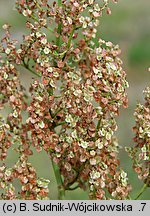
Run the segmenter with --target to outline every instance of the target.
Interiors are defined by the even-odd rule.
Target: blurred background
[[[128,90],[129,108],[121,110],[120,115],[118,118],[118,130],[117,134],[120,146],[131,146],[134,144],[132,140],[134,135],[131,128],[135,125],[133,114],[137,102],[143,102],[143,89],[150,84],[150,72],[147,71],[150,66],[150,0],[119,0],[119,4],[111,4],[112,14],[111,16],[105,15],[101,18],[100,23],[101,23],[98,32],[99,36],[106,40],[107,40],[119,45],[122,51],[121,57],[124,63],[124,68],[127,74],[127,78],[130,86]],[[22,40],[21,35],[25,33],[25,20],[23,16],[19,15],[15,9],[15,0],[0,0],[0,36],[4,35],[1,28],[4,23],[9,23],[12,27],[12,35],[20,41]],[[30,159],[37,171],[39,177],[47,178],[51,180],[50,185],[50,199],[57,199],[57,189],[54,175],[49,158],[47,157],[46,153],[43,152],[39,154],[35,153]],[[121,164],[124,170],[128,172],[129,180],[133,186],[133,190],[131,196],[134,198],[143,184],[138,180],[137,175],[132,170],[132,163],[126,152],[122,149],[120,152]],[[73,192],[67,192],[66,199],[88,199],[87,192],[84,192],[79,189]],[[23,73],[26,71],[21,71],[21,80],[26,87],[30,86],[29,80],[31,80],[31,75],[28,73]],[[14,164],[17,158],[13,155],[11,149],[6,163],[10,166]],[[150,199],[150,190],[146,190],[141,197],[141,199]],[[19,181],[14,182],[19,190]]]

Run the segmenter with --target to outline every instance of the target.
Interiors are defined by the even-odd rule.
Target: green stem
[[[59,36],[56,38],[56,44],[58,47],[59,49],[60,47],[60,41],[61,33],[62,23],[63,22],[59,21],[57,32]],[[62,5],[62,0],[58,0],[58,7],[61,7]]]
[[[100,127],[101,119],[99,119],[97,125],[94,139],[96,142],[96,140],[98,133]]]
[[[68,39],[67,49],[69,49],[71,45],[72,38],[74,33],[74,28],[73,28],[70,34],[69,41]]]
[[[70,188],[78,179],[80,175],[80,174],[84,168],[86,163],[87,162],[83,163],[78,171],[74,170],[77,172],[75,177],[71,182],[66,185],[65,190],[69,190],[68,189],[70,190],[72,188]],[[77,188],[75,187],[76,188],[72,190],[74,190]],[[79,185],[78,184],[78,186],[79,186]]]
[[[66,122],[64,121],[60,122],[58,122],[55,127],[66,124]]]
[[[136,200],[141,196],[146,189],[147,188],[147,184],[144,184],[142,188],[138,194],[135,199]]]
[[[70,48],[72,39],[75,29],[73,28],[70,34],[69,40],[68,41],[67,48],[66,53],[65,51],[63,58],[62,57],[63,62],[69,49]]]
[[[33,74],[39,77],[41,77],[41,75],[37,73],[30,68],[29,67],[24,61],[23,64],[20,65],[25,68]]]
[[[79,185],[74,186],[76,187],[69,188],[71,187],[66,188],[64,189],[71,191],[75,190],[80,187],[79,186]]]
[[[129,200],[133,200],[132,199],[130,195],[128,195],[127,199]]]
[[[53,119],[54,115],[51,110],[50,108],[49,111],[50,115]]]
[[[30,15],[32,19],[39,23],[39,20],[32,14]],[[44,26],[44,28],[48,29],[50,32],[54,32],[53,29],[49,28],[48,26]]]
[[[63,185],[63,183],[59,168],[58,168],[57,164],[52,161],[52,164],[55,176],[57,182],[58,192],[58,198],[59,200],[63,200],[65,196],[65,191]]]
[[[56,179],[57,183],[58,191],[58,199],[61,200],[64,198],[65,194],[65,188],[64,188],[62,179],[59,168],[52,160],[52,164]],[[58,25],[58,27],[57,32],[59,36],[58,37],[57,39],[56,37],[56,45],[58,46],[58,50],[60,48],[60,44],[61,32],[62,25],[61,20]],[[62,110],[60,109],[59,109],[53,114],[53,118]],[[62,0],[58,0],[58,6],[61,7],[62,5]],[[60,125],[64,124],[64,122],[61,122],[57,124],[57,126]]]
[[[53,115],[53,117],[54,119],[57,115],[62,109],[63,108],[60,108],[57,110],[56,111]]]
[[[57,32],[59,36],[56,38],[56,44],[58,47],[59,49],[60,47],[60,42],[61,32],[62,24],[63,23],[59,22]]]
[[[33,0],[37,7],[42,11],[42,9],[36,0]]]
[[[62,0],[58,0],[58,6],[61,7],[62,5]]]

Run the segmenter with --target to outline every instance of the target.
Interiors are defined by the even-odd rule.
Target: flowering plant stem
[[[135,200],[139,200],[138,199],[144,192],[148,186],[146,185],[148,184],[144,184],[142,188],[136,197]]]
[[[57,184],[58,190],[58,199],[60,200],[64,199],[65,195],[65,190],[63,186],[63,181],[61,176],[60,171],[57,165],[52,161],[52,165],[54,172]],[[21,65],[30,71],[30,72],[37,76],[41,77],[41,76],[29,68],[27,64],[24,62],[23,63],[25,64]],[[55,126],[56,127],[65,123],[64,121],[59,123]],[[54,115],[54,117],[59,113],[61,109],[59,109]]]
[[[59,168],[52,160],[52,164],[55,175],[56,180],[58,189],[58,199],[61,200],[64,198],[65,194],[65,190],[63,186],[63,182],[60,172]],[[58,47],[59,49],[60,47],[60,42],[61,32],[62,24],[63,23],[59,22],[57,32],[59,35],[56,39],[56,44]],[[62,1],[60,0],[58,0],[58,6],[61,7],[62,5]],[[54,116],[58,114],[56,112]]]
[[[23,64],[20,65],[25,68],[31,72],[33,74],[39,77],[41,77],[41,75],[37,73],[30,68],[29,67],[23,60]]]
[[[118,155],[119,144],[115,135],[118,128],[116,118],[119,114],[119,108],[128,106],[128,100],[126,90],[129,86],[126,78],[126,74],[122,67],[122,62],[119,57],[120,53],[119,46],[98,36],[99,19],[105,10],[107,14],[112,14],[109,5],[109,0],[103,0],[99,2],[95,0],[59,0],[55,1],[41,0],[26,1],[22,0],[16,0],[16,7],[19,13],[27,18],[26,25],[29,32],[23,36],[23,40],[18,47],[17,40],[11,39],[10,24],[3,24],[5,34],[0,43],[0,110],[8,106],[10,110],[7,116],[0,116],[0,159],[5,162],[0,168],[0,191],[3,190],[0,199],[11,200],[16,199],[39,200],[48,199],[49,191],[48,185],[50,180],[38,177],[36,170],[29,161],[29,157],[35,153],[31,149],[32,145],[39,154],[43,149],[51,160],[58,191],[58,199],[63,200],[67,191],[72,191],[78,188],[89,191],[89,199],[108,200],[113,199],[120,200],[131,199],[130,194],[132,188],[128,180],[128,175],[120,166],[120,159]],[[134,114],[136,123],[133,129],[135,133],[134,141],[136,146],[126,148],[133,161],[133,168],[138,174],[139,179],[144,181],[144,185],[135,198],[137,200],[149,186],[149,124],[150,102],[150,87],[147,87],[144,91],[146,101],[144,105],[138,103]],[[35,75],[28,90],[22,86],[18,69],[20,66]],[[19,158],[11,168],[5,165],[9,148],[15,144]],[[17,193],[13,184],[14,179],[18,179],[21,185],[21,189]],[[56,38],[49,38],[47,33]],[[43,32],[45,28],[50,31]],[[48,26],[54,26],[52,29]],[[31,101],[28,100],[31,95]]]
[[[58,190],[58,198],[59,200],[63,200],[65,196],[65,190],[64,190],[62,178],[58,167],[59,166],[55,165],[57,164],[52,161],[52,165],[54,172],[57,184]]]

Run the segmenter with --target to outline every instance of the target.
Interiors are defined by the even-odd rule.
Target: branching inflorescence
[[[91,199],[128,199],[131,188],[128,182],[127,174],[120,168],[118,154],[118,145],[117,140],[114,134],[117,129],[116,118],[118,116],[120,107],[127,107],[128,100],[127,99],[126,89],[128,85],[125,72],[122,68],[122,60],[119,58],[120,50],[118,46],[97,37],[97,28],[99,24],[99,18],[105,10],[109,15],[111,12],[107,0],[100,1],[90,0],[60,0],[51,4],[46,0],[16,0],[16,6],[19,12],[27,18],[26,27],[30,30],[28,34],[23,36],[23,41],[19,46],[16,41],[11,39],[10,32],[10,27],[7,23],[2,27],[6,31],[6,35],[2,40],[0,48],[2,54],[0,64],[0,109],[11,106],[11,111],[6,118],[0,118],[0,138],[1,160],[5,160],[10,147],[15,145],[14,149],[19,153],[19,158],[15,165],[11,168],[7,168],[4,163],[0,168],[0,187],[5,190],[1,196],[2,199],[45,199],[48,195],[48,185],[49,181],[42,178],[38,178],[35,170],[28,161],[29,156],[33,154],[30,146],[34,146],[38,152],[45,150],[52,161],[53,167],[56,177],[59,193],[58,198],[62,199],[66,190],[73,190],[77,188],[85,189],[89,188],[89,195]],[[134,153],[134,157],[142,146],[142,152],[134,165],[136,171],[144,181],[147,186],[148,182],[148,157],[149,133],[149,92],[146,97],[147,102],[145,108],[139,105],[135,114],[137,119],[136,134],[135,140],[138,144]],[[19,80],[19,72],[22,66],[38,77],[32,83],[30,88],[31,98],[30,105],[27,100],[27,95]],[[22,185],[21,191],[18,194],[13,186],[13,182],[15,178],[19,179]],[[24,112],[29,113],[25,122],[21,119]],[[140,124],[145,125],[140,128]],[[145,162],[141,163],[144,158]]]
[[[149,187],[150,185],[150,174],[149,176],[150,170],[150,87],[148,87],[144,90],[145,98],[145,104],[143,105],[139,103],[138,102],[137,107],[135,110],[134,117],[135,115],[136,124],[134,128],[133,126],[133,131],[136,133],[134,139],[135,143],[136,143],[134,147],[132,148],[127,148],[127,150],[129,153],[129,154],[133,161],[133,168],[138,175],[138,178],[144,182],[144,186],[143,188]]]

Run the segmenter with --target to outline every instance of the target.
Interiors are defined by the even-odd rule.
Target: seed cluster
[[[0,61],[0,109],[5,109],[9,107],[11,110],[6,118],[0,117],[0,157],[1,161],[7,160],[8,152],[11,147],[19,154],[19,159],[11,168],[7,168],[6,164],[2,164],[0,167],[0,188],[3,189],[3,193],[1,195],[1,199],[43,199],[47,197],[48,193],[48,185],[49,181],[42,178],[38,178],[35,170],[32,165],[28,161],[28,156],[33,154],[31,148],[30,150],[31,142],[30,129],[26,123],[24,125],[22,115],[25,111],[27,107],[26,95],[23,87],[20,82],[19,73],[15,65],[21,65],[21,57],[17,55],[20,54],[19,53],[14,45],[16,42],[11,40],[9,30],[9,25],[5,24],[3,27],[6,31],[6,37],[3,38],[2,43],[2,55]],[[21,184],[21,190],[17,193],[13,184],[15,179],[19,179]]]
[[[136,124],[133,128],[133,130],[135,133],[134,142],[136,143],[134,147],[132,148],[127,148],[127,150],[129,153],[129,154],[133,161],[133,168],[138,175],[139,179],[144,181],[145,184],[149,186],[150,184],[150,174],[149,176],[150,168],[150,121],[150,87],[148,87],[144,90],[145,98],[145,103],[144,105],[139,103],[136,108],[135,110],[134,117],[135,115]]]
[[[35,170],[29,162],[29,157],[32,153],[31,146],[34,146],[38,152],[45,150],[50,158],[58,167],[63,180],[62,186],[64,190],[72,190],[74,185],[85,190],[89,187],[89,194],[91,199],[126,199],[131,189],[129,184],[127,175],[119,166],[118,152],[119,146],[114,134],[117,129],[116,118],[119,114],[120,107],[127,107],[128,101],[126,91],[128,84],[125,71],[122,68],[122,62],[119,56],[120,52],[119,45],[114,45],[109,41],[105,41],[101,38],[97,39],[97,27],[99,24],[99,18],[105,10],[110,14],[110,10],[108,7],[109,0],[104,0],[99,2],[94,0],[64,0],[57,3],[50,4],[47,0],[32,0],[27,1],[23,0],[16,0],[17,10],[27,18],[26,26],[28,29],[29,33],[23,36],[23,42],[19,45],[11,38],[9,30],[10,26],[6,24],[3,27],[7,34],[3,39],[0,48],[2,55],[0,66],[0,109],[4,108],[9,105],[11,107],[11,111],[5,119],[0,118],[0,138],[1,160],[5,160],[9,149],[12,145],[19,154],[18,162],[11,168],[7,168],[5,164],[0,167],[1,175],[0,186],[4,190],[3,199],[43,199],[47,198],[49,181],[38,177]],[[22,66],[39,78],[32,82],[30,90],[26,95],[25,89],[21,85],[19,79],[19,68]],[[22,186],[20,193],[16,193],[12,183],[16,177],[20,180]],[[142,147],[144,153],[140,154],[140,158],[147,157],[145,150],[146,146],[143,143]],[[148,138],[149,134],[145,129],[141,128],[144,132],[140,135]],[[21,118],[24,112],[27,116],[25,121]],[[146,115],[147,109],[141,115],[142,120]],[[26,99],[31,93],[31,101]],[[52,38],[50,41],[49,34]]]

